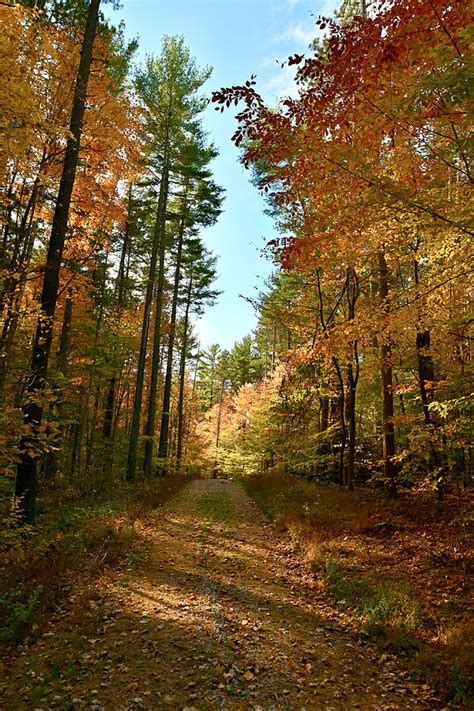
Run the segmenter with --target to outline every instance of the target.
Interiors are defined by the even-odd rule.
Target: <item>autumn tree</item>
[[[18,466],[15,495],[19,499],[25,521],[29,523],[34,520],[35,511],[37,455],[35,448],[42,418],[43,407],[40,401],[40,397],[46,386],[47,371],[52,339],[53,322],[59,288],[59,276],[68,222],[69,211],[78,160],[88,82],[92,58],[92,51],[98,20],[99,0],[91,0],[86,23],[72,107],[70,125],[70,136],[67,141],[59,189],[48,248],[41,298],[41,310],[34,340],[30,375],[28,381],[28,393],[30,400],[24,407],[24,415],[25,423],[32,431],[23,438],[20,454],[21,460]]]
[[[288,63],[298,65],[299,97],[284,100],[276,110],[266,106],[250,80],[246,85],[214,93],[214,101],[223,106],[244,100],[234,141],[243,147],[243,159],[247,166],[258,166],[260,186],[271,195],[283,236],[271,246],[284,269],[302,275],[305,289],[289,308],[298,333],[292,356],[293,367],[323,366],[325,381],[336,383],[339,395],[341,481],[351,487],[356,467],[358,420],[357,392],[368,393],[373,377],[380,383],[379,414],[375,423],[382,428],[381,456],[386,486],[395,493],[397,467],[401,478],[410,477],[416,463],[441,496],[447,471],[437,401],[447,397],[434,368],[434,354],[443,362],[441,342],[451,349],[451,337],[446,338],[450,316],[441,326],[439,301],[467,277],[466,250],[472,230],[466,210],[472,182],[467,155],[467,125],[468,17],[466,7],[442,2],[405,2],[394,4],[385,3],[366,14],[366,7],[346,6],[338,19],[321,19],[318,26],[329,31],[325,40],[312,43],[311,56],[294,55]],[[403,452],[395,441],[395,422],[408,447]],[[409,363],[416,363],[417,383],[408,377]],[[424,464],[420,461],[419,442],[429,454]]]

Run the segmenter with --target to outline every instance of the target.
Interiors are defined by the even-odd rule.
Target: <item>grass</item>
[[[204,517],[215,522],[222,522],[227,526],[231,526],[233,522],[233,508],[230,498],[223,492],[204,495],[198,499],[198,504],[201,512]]]
[[[396,632],[396,636],[418,629],[421,622],[421,614],[419,606],[408,586],[388,580],[381,583],[370,577],[357,577],[337,559],[330,558],[326,564],[326,578],[329,591],[338,605],[352,609],[358,616],[362,624],[363,630],[372,635],[388,632],[389,627]]]
[[[320,484],[285,474],[250,476],[242,480],[243,486],[280,530],[288,531],[305,556],[322,588],[326,590],[344,615],[386,650],[404,656],[413,674],[439,689],[446,699],[467,707],[472,699],[472,650],[469,646],[467,593],[463,593],[463,577],[469,559],[464,510],[446,509],[445,518],[438,520],[434,502],[408,494],[397,501],[388,501],[376,490],[364,489],[351,493],[336,486]],[[449,600],[443,594],[449,590]]]

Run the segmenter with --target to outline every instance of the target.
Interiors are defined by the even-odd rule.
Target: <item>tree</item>
[[[127,480],[135,478],[148,337],[153,296],[156,287],[152,363],[148,410],[145,432],[146,438],[144,468],[146,473],[150,473],[152,457],[161,344],[161,322],[165,281],[165,260],[167,248],[165,228],[169,189],[170,173],[174,168],[180,148],[194,119],[204,108],[205,102],[197,93],[210,74],[210,69],[198,69],[187,48],[182,37],[165,37],[160,58],[149,57],[145,70],[140,71],[137,76],[137,87],[146,110],[147,122],[147,131],[150,137],[150,151],[147,159],[149,173],[159,176],[159,193],[153,230],[152,252],[148,276],[140,353],[137,376],[127,472]]]
[[[68,138],[49,244],[41,297],[41,310],[34,339],[30,374],[28,384],[28,393],[31,399],[24,407],[24,422],[31,431],[23,437],[21,447],[20,462],[18,466],[15,494],[19,502],[25,522],[29,523],[34,520],[36,490],[37,448],[43,410],[43,406],[40,399],[45,389],[48,364],[52,340],[53,322],[59,288],[59,276],[68,222],[69,209],[77,167],[88,83],[92,58],[92,49],[97,28],[100,0],[91,0],[86,22],[71,114],[70,127],[71,136]]]
[[[186,364],[190,331],[190,319],[192,314],[198,316],[202,315],[205,307],[214,304],[220,292],[212,289],[212,285],[217,276],[216,269],[216,258],[204,247],[202,240],[198,238],[188,243],[186,253],[183,260],[183,271],[185,278],[180,296],[182,305],[184,307],[183,328],[179,369],[178,422],[176,457],[178,469],[182,458],[185,433],[185,424],[184,395],[186,371]],[[201,364],[207,362],[209,367],[210,387],[209,395],[211,400],[214,396],[215,380],[220,349],[218,345],[209,347],[208,353],[200,354],[196,374],[202,375]],[[200,390],[203,384],[200,379]],[[203,398],[207,397],[204,391]]]
[[[218,385],[217,368],[221,352],[220,344],[212,344],[209,348],[200,353],[198,370],[199,376],[199,385],[203,395],[205,404],[208,409],[212,408],[216,402]]]
[[[232,392],[236,392],[243,386],[250,383],[254,383],[260,380],[262,373],[261,363],[258,354],[255,350],[250,336],[246,336],[235,344],[229,354],[228,361],[228,375],[231,385]]]
[[[207,167],[210,161],[216,157],[217,153],[212,145],[206,149],[202,132],[200,128],[190,144],[184,147],[183,163],[180,169],[182,181],[179,212],[177,217],[178,221],[177,248],[174,281],[171,305],[171,314],[168,340],[166,373],[165,377],[159,445],[159,458],[165,460],[168,454],[169,411],[170,407],[174,343],[183,251],[187,235],[191,238],[195,231],[202,227],[210,226],[215,223],[221,211],[222,191],[211,179],[212,174]]]
[[[291,368],[323,367],[325,382],[337,382],[339,398],[341,480],[350,486],[354,478],[357,439],[364,417],[357,405],[356,392],[368,395],[371,377],[380,381],[382,395],[377,424],[383,435],[377,443],[385,469],[382,477],[393,494],[397,486],[395,466],[402,462],[400,477],[411,478],[416,468],[442,494],[446,472],[440,424],[434,414],[437,400],[447,396],[435,379],[434,354],[443,362],[441,342],[446,344],[449,316],[442,326],[436,301],[468,275],[462,264],[472,230],[466,210],[473,181],[467,159],[467,131],[468,15],[465,7],[442,1],[406,1],[373,7],[368,20],[366,4],[346,3],[338,18],[320,20],[329,30],[326,40],[313,43],[311,57],[292,56],[288,63],[298,65],[299,97],[285,100],[275,109],[266,107],[253,82],[213,93],[218,110],[242,100],[244,105],[233,141],[243,147],[243,162],[256,170],[257,182],[270,197],[271,208],[283,236],[269,245],[284,270],[303,276],[303,286],[287,310],[296,332],[290,357]],[[402,451],[395,441],[395,423],[408,446]],[[407,372],[414,360],[418,374],[417,383]],[[420,458],[420,442],[430,454]],[[422,411],[424,426],[413,423]],[[399,387],[399,416],[394,395]],[[460,250],[455,254],[451,246],[456,242]],[[433,340],[434,323],[439,332]]]

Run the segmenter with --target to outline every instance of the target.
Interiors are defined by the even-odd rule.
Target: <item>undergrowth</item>
[[[404,562],[411,560],[410,552],[417,555],[417,536],[426,538],[435,563],[426,565],[428,572],[446,563],[442,557],[436,560],[436,535],[443,536],[449,528],[449,519],[436,523],[436,510],[425,500],[388,501],[378,492],[366,489],[353,493],[331,485],[323,485],[285,474],[248,476],[242,480],[243,486],[280,530],[287,530],[303,551],[315,574],[341,611],[350,617],[359,630],[391,653],[405,656],[413,674],[441,690],[446,698],[461,706],[468,706],[472,697],[472,650],[468,648],[469,637],[466,607],[452,600],[451,605],[458,616],[450,615],[446,603],[441,603],[427,586],[439,587],[448,576],[442,576],[438,584],[427,578],[427,585],[423,590],[423,578],[414,579]],[[450,571],[454,584],[459,571],[457,561],[453,559]],[[439,614],[440,610],[444,612],[442,621]]]
[[[342,607],[348,607],[357,614],[361,621],[364,631],[371,635],[387,633],[389,625],[395,633],[394,637],[399,639],[407,633],[417,629],[421,622],[421,611],[408,586],[388,580],[380,582],[372,577],[355,577],[352,570],[343,566],[339,560],[331,558],[327,560],[325,573],[328,589],[338,605]]]
[[[98,576],[105,566],[114,565],[133,553],[140,543],[140,521],[151,511],[166,502],[182,489],[192,478],[183,476],[169,476],[155,481],[138,483],[131,486],[115,486],[110,494],[103,494],[99,497],[64,501],[59,505],[52,499],[40,501],[41,512],[34,527],[17,527],[15,511],[11,512],[0,531],[0,643],[6,648],[33,641],[53,609],[70,591],[73,586],[80,586],[87,591],[87,583]]]

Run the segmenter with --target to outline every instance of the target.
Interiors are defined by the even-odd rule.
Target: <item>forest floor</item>
[[[104,571],[92,588],[72,594],[60,607],[39,639],[6,664],[0,689],[0,705],[4,710],[37,709],[183,709],[187,711],[215,709],[250,709],[264,711],[280,709],[343,711],[350,709],[434,709],[442,706],[433,689],[411,679],[401,660],[383,652],[345,623],[330,598],[315,585],[313,573],[298,557],[288,534],[279,532],[235,482],[208,479],[191,482],[174,500],[148,515],[139,527],[139,539],[122,565]]]

